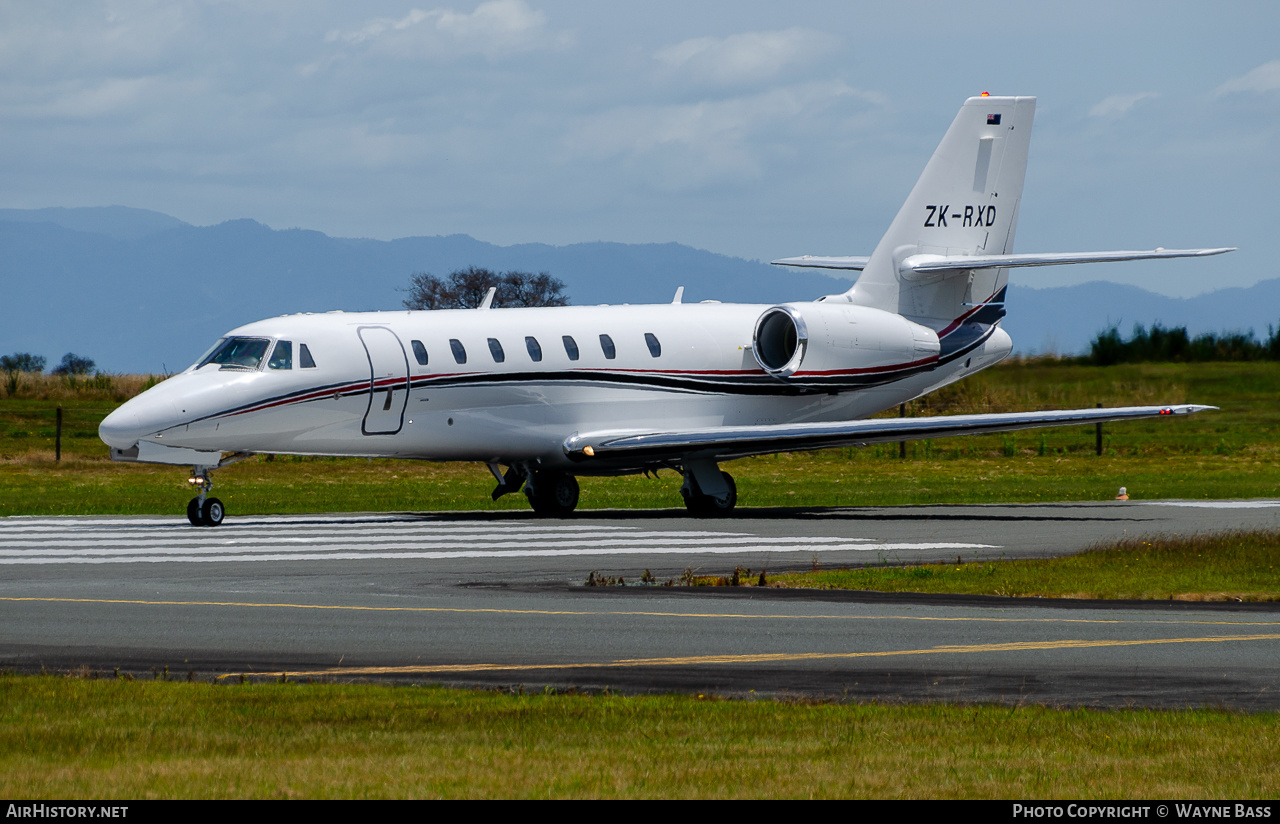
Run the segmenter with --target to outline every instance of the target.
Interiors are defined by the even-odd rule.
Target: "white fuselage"
[[[107,444],[124,450],[140,442],[202,451],[387,457],[508,464],[532,460],[545,467],[568,466],[563,443],[575,433],[602,429],[652,431],[851,420],[870,416],[990,365],[1008,354],[1011,341],[998,327],[960,357],[939,361],[935,335],[931,359],[914,358],[909,350],[892,351],[876,337],[880,324],[909,325],[902,319],[872,310],[826,310],[863,312],[848,322],[850,340],[857,342],[856,329],[870,330],[856,346],[837,340],[830,352],[843,367],[780,377],[764,370],[753,352],[753,331],[768,306],[713,303],[289,315],[253,323],[229,332],[227,338],[262,340],[269,354],[281,340],[291,344],[291,362],[272,364],[265,355],[254,367],[217,362],[193,366],[126,403],[103,422],[100,432]],[[611,474],[640,468],[604,462],[574,469],[577,474]],[[835,383],[815,388],[803,384],[812,374]],[[312,365],[302,363],[303,346]]]

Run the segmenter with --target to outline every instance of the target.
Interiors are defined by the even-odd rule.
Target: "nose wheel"
[[[207,496],[212,484],[209,469],[204,467],[195,467],[188,482],[199,489],[199,494],[194,498],[190,500],[187,506],[187,516],[190,523],[195,526],[217,526],[222,523],[225,515],[225,509],[223,503],[217,498]]]
[[[207,498],[202,502],[198,497],[191,499],[187,507],[187,516],[191,524],[197,526],[217,526],[222,523],[225,515],[225,509],[223,503],[217,498]]]

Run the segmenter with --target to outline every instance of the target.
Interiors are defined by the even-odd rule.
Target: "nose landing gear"
[[[214,470],[252,457],[254,453],[244,452],[236,452],[222,458],[217,465],[195,465],[188,480],[189,484],[197,489],[198,495],[187,504],[187,517],[192,526],[219,526],[223,521],[225,514],[225,508],[222,501],[208,495],[212,487],[211,473]]]
[[[207,496],[212,487],[211,477],[211,468],[198,466],[193,468],[191,477],[187,481],[199,489],[198,495],[187,504],[187,516],[190,523],[196,526],[217,526],[221,524],[225,515],[225,509],[223,503],[217,498]]]

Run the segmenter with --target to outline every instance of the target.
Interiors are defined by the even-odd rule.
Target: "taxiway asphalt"
[[[1246,709],[1280,709],[1280,609],[1271,605],[1073,602],[653,586],[583,587],[591,570],[635,582],[646,569],[661,583],[690,569],[724,575],[738,566],[758,571],[918,560],[1010,558],[1062,554],[1118,537],[1280,526],[1280,501],[1122,503],[740,511],[732,520],[693,520],[677,512],[586,512],[568,521],[539,521],[518,513],[369,514],[230,518],[219,529],[194,528],[173,517],[13,518],[0,520],[0,668],[170,671],[170,676],[371,679],[508,686],[833,696],[882,700],[1003,701],[1095,706],[1228,706]]]

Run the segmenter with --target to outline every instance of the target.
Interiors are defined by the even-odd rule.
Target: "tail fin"
[[[1006,268],[961,269],[921,272],[903,264],[908,257],[934,254],[942,257],[1007,255],[1011,252],[1024,179],[1036,98],[979,96],[967,99],[890,227],[874,251],[855,285],[842,297],[850,302],[900,314],[937,328],[945,327],[980,304],[989,304],[990,311],[982,312],[991,322],[1004,314],[1000,305],[1008,276]]]

